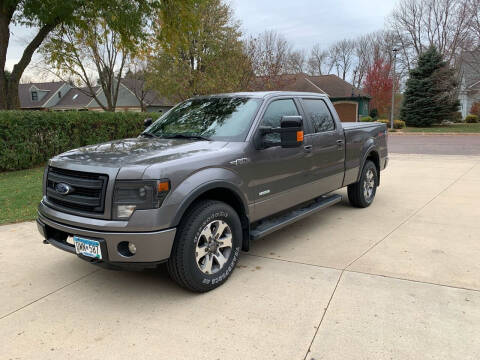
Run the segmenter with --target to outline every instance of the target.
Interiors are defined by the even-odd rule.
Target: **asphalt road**
[[[388,144],[389,152],[393,153],[410,154],[425,154],[448,155],[480,155],[480,135],[403,135],[389,134]]]

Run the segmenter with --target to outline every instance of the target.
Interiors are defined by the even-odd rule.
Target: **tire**
[[[242,229],[239,217],[235,210],[229,205],[219,201],[207,200],[202,200],[192,206],[184,216],[178,229],[170,258],[167,263],[167,268],[171,278],[181,286],[195,292],[207,292],[223,284],[231,274],[238,260],[242,242]]]
[[[378,184],[378,174],[377,169],[375,165],[371,160],[367,160],[363,168],[360,180],[356,183],[348,185],[348,197],[350,202],[354,207],[363,208],[370,206],[373,201],[375,197],[376,191]]]

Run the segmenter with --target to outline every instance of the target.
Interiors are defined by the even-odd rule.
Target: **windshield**
[[[243,97],[211,97],[207,98],[191,99],[179,104],[160,118],[153,124],[145,130],[144,134],[151,135],[157,137],[191,137],[204,138],[210,140],[233,141],[244,141],[250,128],[252,122],[262,100],[253,98]]]

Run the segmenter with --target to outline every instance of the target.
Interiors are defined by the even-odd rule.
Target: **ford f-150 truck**
[[[37,227],[47,243],[76,255],[89,262],[111,268],[150,268],[165,262],[172,278],[187,289],[199,292],[209,291],[225,282],[235,267],[241,250],[248,251],[251,242],[302,218],[341,201],[341,196],[331,192],[347,186],[349,200],[354,207],[366,208],[372,203],[380,182],[380,173],[387,165],[387,130],[384,123],[342,123],[327,96],[315,93],[281,92],[253,92],[196,97],[182,102],[155,121],[147,120],[145,131],[138,137],[87,146],[60,154],[50,160],[44,174],[43,197],[38,209]]]

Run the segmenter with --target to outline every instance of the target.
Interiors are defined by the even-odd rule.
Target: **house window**
[[[38,101],[38,93],[36,91],[32,91],[31,93],[31,97],[32,101]]]
[[[61,92],[59,90],[58,94],[58,98],[61,98]]]

